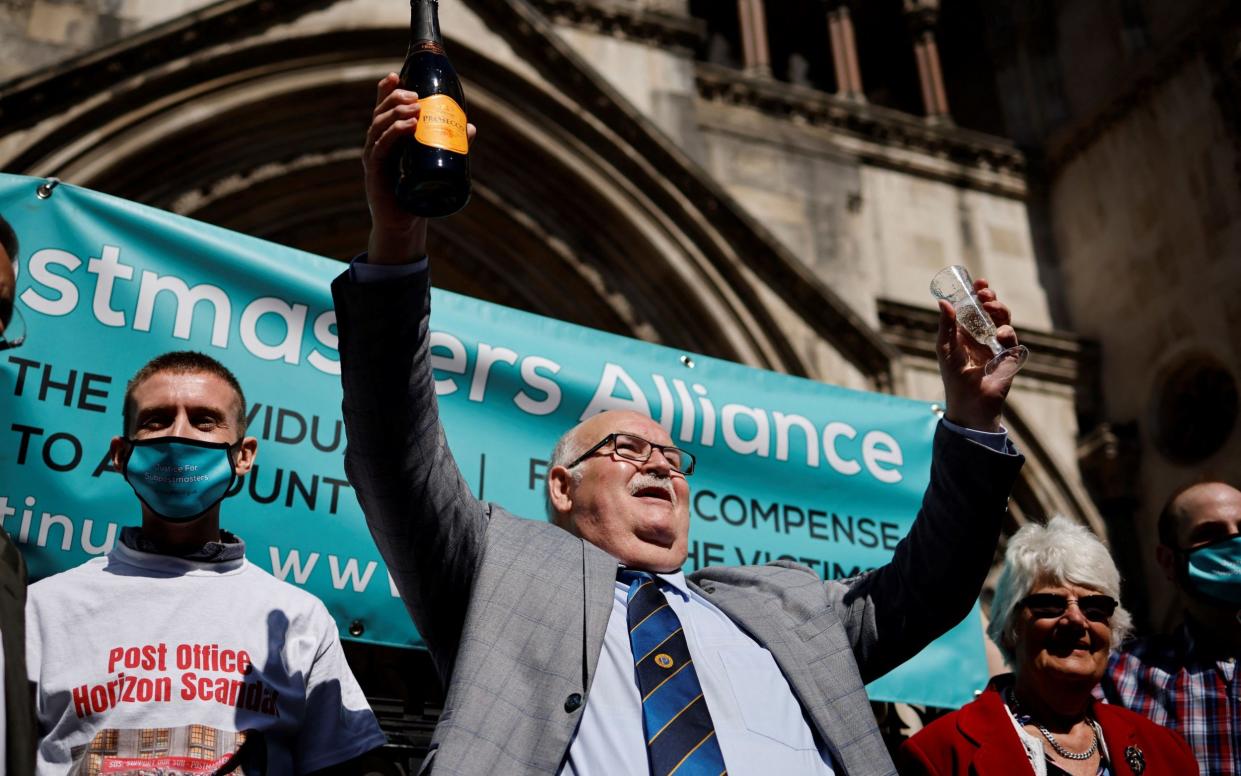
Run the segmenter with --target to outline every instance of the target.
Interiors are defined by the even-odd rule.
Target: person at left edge
[[[16,310],[16,281],[18,250],[18,239],[16,233],[7,220],[0,216],[0,351],[19,346],[22,341],[22,335],[19,330],[23,327],[14,324],[14,317]],[[17,324],[21,324],[20,317]]]
[[[25,562],[15,544],[4,530],[0,527],[0,649],[4,670],[0,691],[0,762],[6,776],[29,776],[34,773],[34,715],[27,688],[25,656],[24,612],[27,588]],[[14,308],[16,269],[19,246],[17,235],[7,220],[0,215],[0,351],[6,349],[6,336]]]
[[[36,762],[40,776],[79,773],[135,774],[148,772],[262,774],[359,773],[357,758],[386,741],[345,659],[334,622],[321,600],[268,574],[246,560],[243,540],[220,528],[221,501],[232,483],[252,469],[258,440],[245,435],[245,399],[237,379],[220,363],[200,353],[174,352],[154,358],[128,382],[123,406],[124,435],[111,440],[111,458],[139,498],[142,527],[126,527],[109,553],[30,586],[27,610],[27,654],[30,679],[35,688],[40,740]]]

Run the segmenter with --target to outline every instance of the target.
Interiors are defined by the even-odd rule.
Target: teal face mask
[[[235,477],[232,449],[234,445],[226,442],[209,442],[177,437],[161,437],[141,440],[126,440],[132,448],[121,472],[141,501],[152,511],[164,519],[174,522],[187,522],[203,514],[223,499]]]
[[[1235,535],[1185,552],[1185,581],[1189,591],[1202,597],[1230,605],[1241,606],[1241,535]]]

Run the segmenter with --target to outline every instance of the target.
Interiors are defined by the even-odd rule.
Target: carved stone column
[[[762,0],[738,0],[739,23],[742,46],[744,68],[746,72],[755,75],[770,76],[771,72],[766,20]]]
[[[849,6],[847,0],[821,0],[822,7],[826,10],[829,36],[838,95],[856,101],[864,101],[865,99],[858,61],[855,36]]]
[[[934,121],[951,122],[934,31],[939,9],[939,0],[903,0],[905,14],[912,35],[924,109],[928,119]]]

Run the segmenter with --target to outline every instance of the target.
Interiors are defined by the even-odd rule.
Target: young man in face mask
[[[260,774],[357,773],[355,759],[386,741],[344,658],[334,621],[319,599],[268,574],[245,560],[243,540],[220,528],[220,504],[233,482],[252,469],[258,441],[245,435],[245,399],[235,377],[215,360],[197,353],[179,352],[159,356],[140,370],[128,384],[123,409],[124,435],[111,440],[111,458],[140,501],[142,527],[126,527],[110,553],[31,586],[27,611],[27,655],[39,719],[38,772],[43,775],[75,773],[83,762],[111,774],[160,772]]]
[[[1186,486],[1173,494],[1159,517],[1157,559],[1167,579],[1175,585],[1184,614],[1184,623],[1171,636],[1156,636],[1135,641],[1113,657],[1102,683],[1106,697],[1181,733],[1190,742],[1203,773],[1219,776],[1241,775],[1241,716],[1236,668],[1241,651],[1241,491],[1225,482],[1211,481]]]

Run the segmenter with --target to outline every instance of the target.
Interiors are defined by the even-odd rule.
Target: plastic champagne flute
[[[991,349],[994,357],[985,365],[984,374],[991,375],[995,373],[1012,374],[1021,369],[1028,359],[1029,351],[1025,346],[1019,345],[1006,349],[998,341],[995,325],[975,294],[973,281],[965,266],[953,265],[937,272],[931,280],[930,289],[933,295],[950,303],[956,312],[957,321],[980,343]]]

